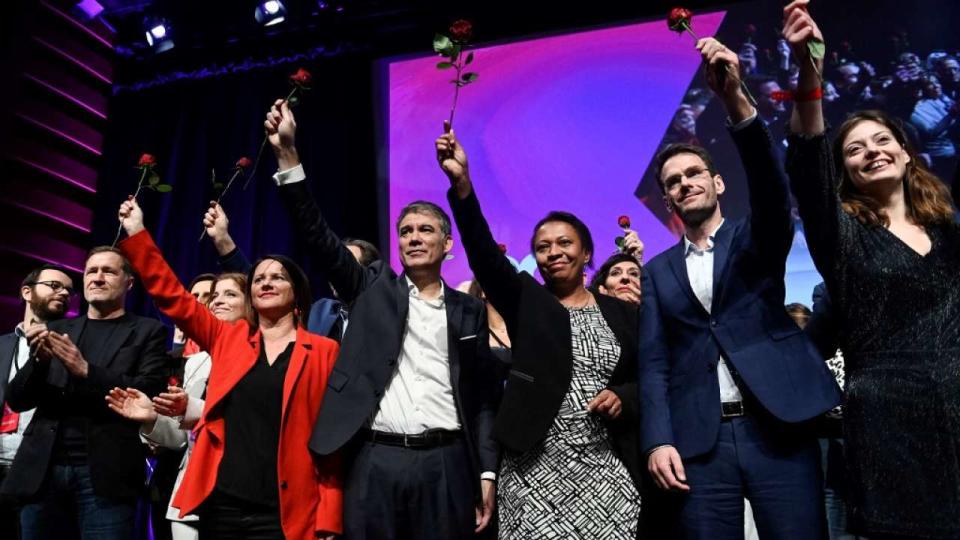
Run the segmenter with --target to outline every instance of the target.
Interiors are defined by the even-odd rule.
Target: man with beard
[[[124,307],[126,295],[134,281],[131,265],[118,249],[105,246],[91,249],[84,264],[83,293],[88,306],[85,314],[75,318],[34,324],[25,332],[31,355],[8,385],[5,398],[16,413],[36,408],[0,494],[17,497],[25,503],[19,518],[24,539],[68,538],[129,539],[133,533],[136,498],[144,488],[144,451],[139,438],[138,425],[109,411],[104,398],[112,388],[135,388],[153,396],[165,386],[165,327],[158,321],[127,313]]]
[[[68,308],[73,289],[73,281],[65,269],[52,265],[45,265],[30,272],[22,282],[20,292],[25,308],[23,321],[16,326],[13,332],[0,336],[0,402],[3,406],[3,415],[0,424],[0,484],[5,479],[35,410],[31,409],[18,413],[13,411],[6,402],[7,385],[26,364],[31,354],[25,332],[36,323],[42,324],[63,318]],[[12,500],[0,499],[0,537],[14,539],[19,537],[18,511]]]
[[[732,133],[747,174],[751,214],[742,219],[724,219],[717,199],[726,187],[706,151],[691,145],[672,145],[658,155],[656,172],[667,205],[684,224],[684,239],[645,265],[642,284],[643,304],[640,319],[639,367],[641,442],[653,478],[661,489],[677,492],[679,538],[743,539],[744,496],[750,501],[760,538],[819,539],[826,533],[818,444],[811,431],[798,423],[813,419],[839,403],[839,390],[813,345],[783,310],[785,262],[793,237],[787,180],[774,156],[770,134],[734,78],[725,73],[728,64],[736,74],[737,55],[712,38],[697,42],[707,66],[708,83],[727,110]]]

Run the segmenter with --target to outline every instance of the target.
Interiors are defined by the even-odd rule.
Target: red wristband
[[[803,93],[794,93],[793,98],[794,102],[809,102],[819,100],[821,100],[823,96],[823,91],[822,87],[817,87],[809,92]]]

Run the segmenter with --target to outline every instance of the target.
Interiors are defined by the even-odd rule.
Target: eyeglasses
[[[76,291],[71,287],[67,286],[62,283],[58,281],[37,281],[29,284],[33,285],[44,285],[50,288],[55,294],[61,292],[59,291],[65,290],[68,296],[74,295]]]

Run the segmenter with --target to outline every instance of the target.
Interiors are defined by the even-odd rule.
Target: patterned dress
[[[597,306],[569,309],[573,351],[573,375],[567,394],[544,440],[532,449],[522,454],[506,452],[504,456],[499,481],[499,503],[500,539],[635,539],[640,511],[640,496],[626,468],[614,452],[606,429],[599,415],[587,413],[586,404],[606,387],[620,356],[620,346]]]

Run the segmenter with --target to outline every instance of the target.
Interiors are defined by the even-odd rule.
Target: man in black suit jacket
[[[24,538],[95,537],[105,539],[129,539],[133,532],[136,498],[144,483],[144,452],[138,436],[138,424],[111,413],[103,398],[113,387],[132,387],[153,395],[165,387],[165,328],[159,321],[143,318],[124,312],[124,299],[133,282],[132,270],[120,251],[106,246],[92,249],[86,260],[83,281],[88,308],[85,316],[31,326],[26,332],[32,355],[7,388],[7,399],[14,411],[36,409],[10,471],[0,491],[5,495],[21,497],[26,503],[20,515]]]
[[[307,187],[294,143],[295,121],[285,101],[279,100],[268,114],[265,126],[281,170],[274,176],[287,209],[344,303],[351,306],[350,319],[309,446],[322,456],[341,450],[351,442],[344,494],[344,537],[366,539],[391,539],[395,538],[442,539],[470,538],[488,524],[494,508],[497,453],[491,437],[495,388],[489,351],[485,306],[477,299],[445,286],[440,276],[441,263],[452,247],[450,220],[440,207],[421,201],[410,204],[400,214],[398,224],[400,258],[405,272],[398,276],[383,260],[362,267],[327,225]]]
[[[44,265],[31,271],[22,281],[20,293],[24,306],[24,315],[22,323],[18,324],[13,332],[0,336],[0,403],[3,407],[3,416],[0,425],[0,485],[7,476],[26,429],[33,415],[33,410],[14,412],[5,401],[8,383],[28,362],[30,352],[26,337],[26,329],[37,323],[43,324],[63,318],[69,306],[70,298],[74,290],[72,279],[65,269],[54,265]],[[7,497],[0,497],[0,538],[19,538],[19,511],[14,501]]]

